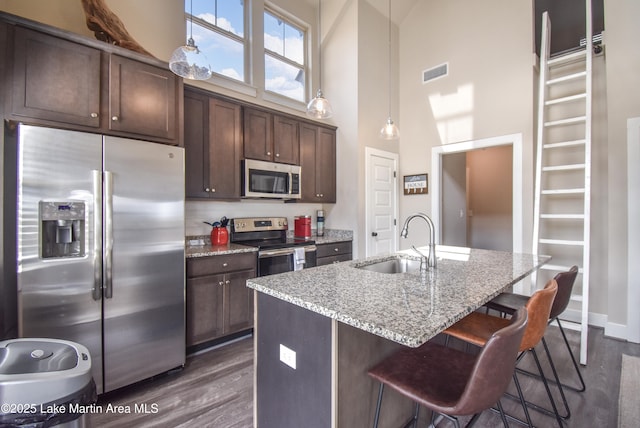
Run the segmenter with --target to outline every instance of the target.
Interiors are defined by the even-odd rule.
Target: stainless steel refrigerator
[[[20,337],[42,337],[66,339],[85,345],[91,351],[94,379],[101,394],[183,365],[185,360],[184,192],[184,149],[150,142],[19,124],[15,134],[17,146],[17,271],[18,329]]]

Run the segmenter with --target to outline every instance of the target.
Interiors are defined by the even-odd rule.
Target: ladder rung
[[[545,244],[556,245],[577,246],[583,246],[585,241],[571,240],[549,239],[539,239],[538,243]]]
[[[579,145],[583,145],[587,142],[584,138],[579,140],[567,141],[555,143],[551,143],[545,144],[544,143],[543,148],[546,149],[561,148],[574,146]]]
[[[586,99],[586,93],[582,93],[574,95],[560,98],[558,98],[544,102],[546,103],[544,104],[548,106],[553,105],[580,100],[582,99]]]
[[[559,171],[578,170],[583,169],[585,168],[585,164],[574,164],[570,165],[561,165],[544,167],[542,171],[548,172]]]
[[[562,55],[551,58],[548,61],[549,66],[557,65],[577,59],[581,58],[586,56],[586,48],[581,50],[575,51],[565,55]]]
[[[545,219],[559,219],[578,220],[582,220],[585,218],[584,214],[542,214],[541,213],[540,218]]]
[[[561,272],[569,271],[570,270],[572,266],[563,265],[545,264],[540,267],[540,269],[545,270]],[[579,272],[581,275],[582,271],[582,268],[579,268]]]
[[[586,116],[577,116],[579,117],[575,117],[557,120],[555,121],[545,122],[545,127],[548,127],[562,125],[567,125],[584,122],[586,121]]]
[[[553,79],[548,80],[546,83],[548,85],[552,85],[566,82],[582,78],[585,78],[587,74],[586,71],[581,71],[581,72],[570,74]]]
[[[541,193],[545,195],[550,195],[569,194],[581,194],[585,193],[585,189],[583,188],[576,188],[574,189],[563,189],[543,190]]]

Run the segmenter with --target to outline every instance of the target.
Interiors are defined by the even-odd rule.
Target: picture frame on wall
[[[404,176],[404,182],[403,186],[404,190],[404,195],[428,194],[428,176],[427,172],[422,174],[408,175]]]

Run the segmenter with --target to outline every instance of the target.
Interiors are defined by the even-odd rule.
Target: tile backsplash
[[[203,222],[219,221],[222,216],[229,218],[266,216],[264,217],[287,217],[289,221],[289,229],[293,231],[294,225],[293,220],[295,216],[308,215],[312,216],[312,228],[315,229],[316,211],[324,208],[321,204],[297,203],[285,203],[281,201],[245,200],[234,202],[200,201],[191,201],[187,200],[185,206],[185,228],[186,236],[208,235],[212,228]]]

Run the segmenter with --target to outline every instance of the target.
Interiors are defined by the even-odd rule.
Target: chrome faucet
[[[436,259],[435,236],[435,229],[434,225],[432,221],[426,214],[422,213],[416,213],[411,215],[406,219],[403,227],[400,234],[401,238],[407,238],[408,234],[408,228],[409,224],[414,218],[418,217],[423,219],[427,224],[429,228],[430,232],[429,254],[426,256],[416,248],[412,246],[413,249],[420,254],[422,258],[426,259],[428,269],[429,268],[436,268]],[[422,268],[422,262],[421,264],[421,270]]]

